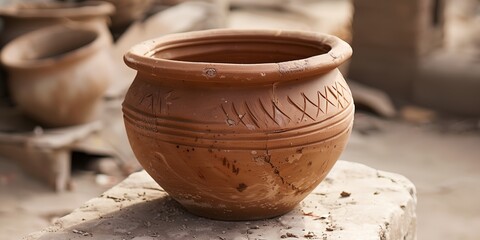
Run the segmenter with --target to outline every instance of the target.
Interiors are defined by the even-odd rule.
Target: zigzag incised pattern
[[[315,94],[302,92],[296,93],[301,96],[291,94],[280,97],[273,91],[271,98],[260,98],[244,100],[239,100],[222,103],[219,107],[223,115],[221,117],[227,125],[232,126],[240,125],[245,127],[250,130],[272,128],[271,123],[278,127],[283,127],[291,123],[298,123],[307,121],[311,121],[315,122],[329,114],[333,114],[333,111],[339,111],[348,107],[351,101],[350,91],[338,81],[337,81],[330,85],[324,86],[315,92]],[[144,95],[136,97],[136,105],[145,111],[144,114],[150,115],[150,118],[159,118],[168,119],[172,117],[170,108],[175,106],[169,102],[177,98],[172,98],[173,92],[169,90],[163,94],[155,91],[151,91]],[[195,119],[184,119],[194,124],[205,124],[206,122],[199,121]],[[154,119],[144,118],[149,122]]]
[[[246,101],[239,103],[222,104],[221,108],[225,115],[227,123],[230,120],[236,124],[241,124],[247,127],[254,125],[258,128],[267,127],[269,121],[280,127],[282,124],[279,120],[284,119],[287,123],[294,121],[291,110],[294,109],[300,112],[301,116],[299,120],[301,122],[308,120],[315,121],[321,117],[330,113],[335,108],[339,110],[345,109],[349,105],[350,101],[348,96],[349,92],[341,83],[335,81],[335,85],[326,86],[316,92],[316,96],[312,97],[307,96],[304,92],[300,92],[301,98],[300,102],[297,95],[297,101],[293,100],[296,98],[287,95],[284,102],[289,104],[282,104],[278,101],[261,99]],[[314,113],[311,112],[312,106]]]

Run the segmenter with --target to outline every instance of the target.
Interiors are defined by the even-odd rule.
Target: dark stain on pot
[[[223,166],[224,166],[228,168],[230,168],[230,164],[228,160],[226,159],[228,158],[223,158]]]
[[[234,162],[235,163],[230,164],[230,162],[227,158],[223,158],[223,163],[222,161],[223,166],[227,168],[227,169],[231,169],[232,172],[233,173],[236,175],[238,175],[240,171],[240,168],[235,165],[236,161],[235,159]],[[231,165],[231,168],[230,167]]]
[[[235,164],[233,164],[232,167],[232,173],[235,173],[233,174],[238,175],[240,170],[240,169],[235,166]]]
[[[245,183],[240,183],[236,189],[238,190],[236,191],[242,192],[248,187]]]

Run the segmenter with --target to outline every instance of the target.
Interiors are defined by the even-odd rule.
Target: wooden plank
[[[18,110],[10,108],[2,108],[0,111],[0,155],[19,164],[26,173],[31,176],[36,178],[56,191],[64,191],[68,189],[71,179],[70,175],[71,167],[71,152],[74,150],[75,144],[86,138],[94,132],[99,131],[102,127],[102,123],[99,121],[71,127],[51,129],[43,129],[37,126],[22,115]]]

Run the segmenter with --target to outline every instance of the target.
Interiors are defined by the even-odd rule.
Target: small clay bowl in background
[[[8,85],[11,96],[15,104],[26,114],[43,125],[50,127],[57,127],[70,126],[84,123],[94,120],[100,107],[102,97],[109,84],[114,79],[114,68],[110,52],[111,40],[94,28],[63,26],[59,25],[45,28],[25,34],[15,39],[5,46],[1,54],[1,61],[9,73]]]
[[[0,15],[4,24],[4,28],[0,38],[0,47],[17,37],[29,32],[45,27],[61,24],[67,24],[86,25],[97,28],[104,34],[108,36],[110,35],[108,28],[109,16],[114,13],[115,7],[110,3],[98,1],[87,1],[83,2],[37,2],[19,3],[6,6],[0,7]]]

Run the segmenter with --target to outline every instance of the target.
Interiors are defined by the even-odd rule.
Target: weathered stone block
[[[417,58],[412,58],[412,54],[407,52],[403,52],[397,49],[381,49],[373,47],[363,47],[354,52],[356,59],[362,59],[360,60],[350,62],[349,77],[354,80],[376,88],[384,90],[394,97],[405,97],[410,98],[412,93],[413,84],[417,76],[419,62]]]
[[[376,239],[380,240],[395,239],[416,240],[416,194],[414,185],[404,177],[396,174],[379,171],[361,164],[339,161],[324,181],[292,212],[277,218],[246,222],[242,221],[232,222],[210,220],[192,215],[185,211],[144,172],[132,174],[129,178],[97,198],[90,200],[83,206],[59,220],[52,226],[44,230],[27,236],[25,240],[56,239],[72,239],[86,237],[90,239],[194,239],[280,239],[285,238],[316,239]]]
[[[451,113],[469,116],[480,116],[480,69],[477,61],[474,56],[457,55],[446,51],[435,54],[430,57],[423,60],[420,66],[419,76],[414,85],[414,100],[423,105]]]
[[[443,41],[443,0],[417,0],[395,1],[367,0],[354,0],[355,10],[353,24],[353,48],[356,52],[353,56],[349,76],[353,79],[365,84],[377,87],[396,97],[412,100],[413,92],[413,83],[418,76],[418,65],[419,61],[433,51],[441,46]]]

